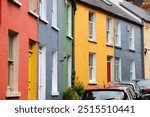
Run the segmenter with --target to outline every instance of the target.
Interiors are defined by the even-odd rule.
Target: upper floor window
[[[121,47],[121,23],[118,21],[116,21],[115,24],[115,33],[114,31],[115,35],[115,46]]]
[[[30,10],[35,13],[37,12],[37,5],[36,0],[29,0],[29,10]]]
[[[46,6],[47,0],[40,0],[40,4],[39,2],[40,6],[40,18],[44,20],[48,19],[47,18],[46,14],[47,14],[46,8],[48,8]]]
[[[129,49],[134,50],[135,50],[135,41],[134,37],[135,39],[134,34],[134,27],[132,26],[127,27],[130,29],[128,29],[129,31]]]
[[[58,0],[51,0],[53,1],[52,6],[52,26],[56,28],[57,28],[57,17],[58,13],[57,15],[58,4]]]
[[[106,41],[107,45],[112,45],[112,33],[111,35],[112,31],[112,19],[108,17],[107,16],[106,23],[106,38],[107,40]]]
[[[94,41],[95,41],[95,21],[96,23],[95,18],[95,13],[91,12],[89,12],[89,40]]]
[[[72,6],[70,2],[68,2],[67,5],[67,18],[68,32],[68,36],[71,37],[72,37]]]

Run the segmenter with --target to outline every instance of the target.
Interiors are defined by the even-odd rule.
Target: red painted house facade
[[[37,0],[0,0],[0,99],[4,100],[7,99],[20,99],[22,100],[31,99],[31,97],[29,97],[29,93],[32,93],[30,87],[32,80],[36,82],[37,74],[36,70],[37,66],[34,66],[37,64],[36,55],[37,57],[36,51],[37,53],[38,25]],[[34,72],[34,74],[31,73],[33,78],[34,79],[29,79],[30,77],[29,70]],[[36,87],[36,83],[32,85],[34,88],[32,90]],[[32,92],[36,93],[33,95],[37,95],[35,90]],[[36,96],[32,98],[36,99]],[[34,61],[34,63],[31,62]],[[32,63],[31,65],[29,64]]]

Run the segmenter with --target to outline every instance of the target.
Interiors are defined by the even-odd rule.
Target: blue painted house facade
[[[122,81],[120,80],[127,81],[136,79],[140,79],[144,77],[144,67],[143,62],[144,64],[143,51],[143,44],[142,29],[142,25],[140,24],[132,23],[132,22],[119,19],[115,18],[114,24],[115,26],[114,33],[114,37],[115,45],[114,43],[115,49],[115,62],[114,66],[115,76],[115,80],[117,80]]]
[[[48,99],[46,100],[53,99],[61,99],[62,97],[62,87],[61,89],[62,81],[62,77],[61,79],[62,73],[62,64],[60,61],[62,57],[62,12],[62,5],[64,1],[60,0],[39,0],[39,24],[38,33],[39,49],[39,53],[38,57],[39,62],[38,67],[39,71],[38,72],[38,99]]]

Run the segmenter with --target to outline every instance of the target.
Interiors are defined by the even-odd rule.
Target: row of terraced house
[[[5,99],[30,100],[42,99],[43,100],[51,100],[63,99],[63,92],[69,87],[71,87],[75,79],[73,78],[78,78],[79,81],[83,83],[85,87],[99,85],[112,81],[124,81],[138,79],[150,78],[150,16],[147,12],[132,4],[123,0],[0,0],[0,99],[5,100]]]

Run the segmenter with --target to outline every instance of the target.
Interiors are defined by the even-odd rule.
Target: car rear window
[[[84,96],[84,99],[89,100],[122,100],[126,97],[125,96],[123,91],[89,91],[91,92],[87,92],[85,95],[87,96]]]

